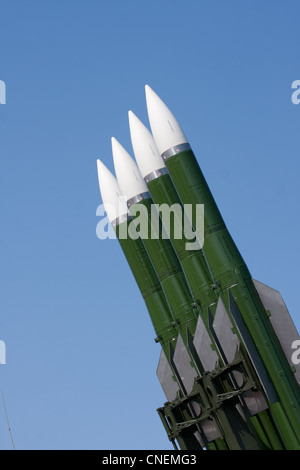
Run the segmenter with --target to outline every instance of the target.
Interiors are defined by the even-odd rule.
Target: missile
[[[267,396],[273,418],[280,433],[281,439],[287,449],[300,449],[300,413],[299,370],[290,363],[290,356],[284,353],[284,339],[278,327],[277,315],[276,311],[282,311],[271,289],[254,281],[226,226],[188,141],[176,118],[155,92],[146,84],[146,97],[149,120],[153,137],[182,204],[203,204],[205,209],[204,226],[204,242],[202,250],[214,283],[218,297],[233,325],[237,329]],[[268,312],[263,302],[267,298],[271,298],[272,312]],[[284,311],[286,321],[290,322],[289,313]],[[196,221],[192,218],[192,226],[196,226]],[[293,335],[292,328],[288,331]]]
[[[126,203],[121,196],[121,192],[116,179],[103,163],[98,158],[97,163],[98,176],[100,191],[107,216],[115,231],[121,247],[135,279],[144,300],[152,322],[156,334],[159,338],[166,355],[169,356],[169,350],[177,335],[175,330],[172,325],[173,319],[164,295],[162,291],[160,283],[153,268],[152,264],[143,246],[142,242],[139,238],[135,240],[126,236],[120,236],[120,234],[127,233],[129,224],[132,222],[129,216]]]
[[[193,307],[193,299],[175,252],[169,240],[161,237],[155,238],[147,236],[141,239],[151,260],[174,318],[174,324],[178,330],[178,337],[171,363],[174,369],[178,371],[185,394],[191,393],[195,382],[196,375],[201,376],[205,370],[199,356],[195,350],[193,339],[199,317],[198,310]],[[143,223],[147,218],[150,226],[153,213],[153,204],[148,189],[136,164],[130,155],[116,139],[112,137],[112,150],[116,176],[122,195],[127,201],[129,212],[136,221],[136,209],[147,209],[141,211],[144,219],[139,217],[139,224]],[[221,410],[215,409],[216,422],[220,423],[222,433],[226,428],[226,438],[232,448],[240,449],[261,448],[262,444],[251,422],[245,422],[235,408],[225,407]],[[206,346],[211,349],[206,354],[213,354],[214,360],[218,359],[217,355],[211,348],[211,344],[206,342]],[[202,428],[207,424],[197,425],[198,433],[205,438],[205,433]],[[215,431],[213,435],[213,442],[222,436]],[[187,405],[192,408],[191,415],[196,416],[192,404]],[[201,393],[207,393],[201,386]],[[205,334],[202,328],[201,333]]]
[[[213,281],[211,277],[201,249],[194,243],[196,249],[190,249],[190,240],[186,238],[185,232],[188,231],[189,235],[194,233],[187,217],[184,219],[184,209],[168,173],[163,160],[160,155],[153,137],[151,133],[132,111],[129,111],[129,122],[132,145],[137,165],[150,193],[154,203],[159,207],[165,208],[166,205],[174,211],[174,225],[177,224],[173,231],[171,226],[168,232],[173,247],[179,259],[188,284],[194,300],[201,306],[202,310],[208,306],[214,311],[213,305],[217,303],[217,297],[213,291]],[[208,323],[207,317],[205,318],[206,326]],[[188,230],[185,229],[187,224],[189,225]],[[168,219],[166,224],[170,225]]]
[[[196,320],[196,316],[192,306],[193,301],[184,277],[177,257],[168,239],[163,239],[157,225],[154,235],[152,220],[153,211],[152,202],[149,192],[136,164],[130,155],[120,143],[114,138],[112,138],[112,149],[115,171],[117,179],[122,195],[126,201],[130,213],[134,220],[139,220],[140,225],[146,227],[141,237],[144,245],[164,292],[175,322],[182,327],[183,335],[187,324],[195,325]],[[135,217],[137,211],[140,217]]]
[[[229,233],[193,153],[187,138],[173,114],[147,84],[145,93],[152,135],[133,113],[129,112],[130,133],[134,152],[138,166],[116,139],[112,138],[113,158],[118,181],[101,162],[97,162],[100,190],[106,211],[145,302],[156,333],[156,340],[162,347],[157,374],[168,401],[157,411],[173,445],[179,444],[181,449],[299,449],[299,390],[300,368],[294,367],[289,359],[291,346],[299,336],[279,293],[252,278],[244,261]],[[174,227],[169,227],[159,209],[163,206],[174,207]],[[204,206],[204,235],[198,227],[198,206]],[[191,242],[191,234],[198,243]],[[159,222],[154,228],[153,221]]]
[[[208,313],[205,309],[208,305],[212,311],[215,312],[217,301],[217,297],[211,288],[212,282],[203,256],[201,250],[192,250],[185,248],[189,242],[185,235],[184,224],[191,224],[187,218],[184,219],[181,202],[165,167],[165,165],[158,151],[152,135],[149,131],[133,112],[128,111],[131,140],[133,149],[138,168],[146,186],[157,209],[163,208],[162,217],[162,223],[168,226],[167,233],[174,250],[177,256],[193,299],[194,303],[200,307],[199,310],[207,332],[206,337],[211,336],[208,326]],[[212,354],[212,350],[207,343],[202,342],[201,349],[197,351],[201,361],[205,369],[216,362],[217,354]],[[176,223],[176,228],[172,229],[171,218],[171,212],[165,208],[174,209],[174,227]],[[164,219],[165,212],[169,218],[166,222]],[[193,231],[189,229],[189,235]],[[211,343],[213,344],[212,338],[210,338]]]

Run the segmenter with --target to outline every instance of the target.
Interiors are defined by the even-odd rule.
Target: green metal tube
[[[187,327],[193,333],[195,329],[197,320],[197,315],[192,307],[193,299],[183,273],[178,259],[168,239],[163,239],[161,233],[157,233],[157,237],[153,237],[151,221],[152,200],[149,196],[129,207],[129,211],[134,221],[138,220],[141,225],[148,227],[148,232],[142,236],[142,241],[146,251],[151,261],[164,293],[173,317],[173,322],[181,334],[186,347],[188,342],[187,331]]]
[[[123,238],[119,235],[122,233],[128,233],[128,227],[132,220],[128,218],[119,224],[114,225],[115,232],[123,252],[129,265],[147,307],[156,335],[160,338],[160,342],[167,358],[170,359],[169,356],[170,349],[169,344],[173,349],[177,336],[177,332],[173,324],[173,318],[159,281],[146,251],[140,238],[135,240],[129,237]]]
[[[284,450],[284,447],[277,434],[274,430],[274,425],[269,415],[269,410],[261,411],[258,416],[251,417],[251,419],[255,424],[257,420],[261,425],[262,432],[261,439],[265,442],[266,446],[273,450]],[[255,425],[256,429],[258,429],[257,423]]]
[[[210,275],[205,259],[201,250],[193,250],[187,249],[188,245],[191,241],[186,236],[184,228],[187,221],[184,217],[184,212],[174,213],[174,228],[170,223],[170,240],[180,262],[192,295],[194,300],[199,304],[202,310],[209,305],[211,307],[217,303],[217,297],[212,289],[213,281]],[[163,208],[167,205],[169,208],[176,207],[182,209],[181,201],[168,174],[162,174],[161,176],[154,178],[149,181],[145,178],[146,183],[154,203]]]

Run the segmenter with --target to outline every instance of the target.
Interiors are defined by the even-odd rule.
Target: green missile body
[[[130,130],[132,143],[137,163],[143,178],[151,195],[153,201],[156,205],[158,210],[162,209],[162,222],[164,225],[164,217],[169,217],[164,226],[169,226],[168,235],[173,247],[179,260],[194,300],[203,310],[209,306],[214,312],[218,298],[213,290],[213,281],[202,252],[197,242],[191,240],[196,237],[190,222],[185,216],[181,201],[177,193],[162,159],[157,150],[152,136],[148,130],[130,110],[129,115]],[[171,216],[174,216],[174,223],[171,225]]]
[[[293,449],[300,449],[300,393],[299,386],[279,340],[280,334],[275,332],[243,258],[236,247],[229,233],[189,144],[178,123],[166,106],[150,88],[146,86],[147,104],[150,123],[154,139],[178,194],[183,205],[188,204],[204,204],[204,244],[202,250],[214,282],[217,287],[216,292],[223,303],[233,325],[237,328],[257,372],[269,401],[272,415],[280,432],[281,438],[286,448]],[[192,225],[195,226],[196,221],[192,219]],[[268,375],[271,380],[271,387],[268,379]]]
[[[127,207],[124,201],[119,198],[120,192],[117,181],[105,166],[98,160],[97,164],[98,168],[99,181],[100,189],[108,217],[115,231],[118,240],[147,307],[156,335],[161,338],[161,344],[166,355],[169,356],[170,346],[176,341],[177,333],[173,325],[173,319],[159,281],[140,238],[134,239],[127,236],[129,224],[133,221],[128,214]]]
[[[187,343],[187,328],[193,332],[196,326],[197,316],[193,307],[193,300],[184,276],[178,259],[169,240],[163,238],[159,227],[153,227],[151,216],[153,213],[152,200],[146,186],[139,173],[138,169],[130,155],[126,151],[113,137],[112,144],[115,168],[117,178],[122,195],[126,201],[130,215],[138,226],[139,232],[129,234],[131,237],[140,236],[165,294],[170,310],[173,316],[173,321],[181,331],[185,344]]]

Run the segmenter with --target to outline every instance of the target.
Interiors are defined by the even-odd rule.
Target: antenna
[[[3,391],[1,388],[1,392],[3,404],[6,418],[7,423],[10,436],[12,444],[13,450],[15,450],[13,439],[9,423],[8,418],[7,412],[5,404]]]

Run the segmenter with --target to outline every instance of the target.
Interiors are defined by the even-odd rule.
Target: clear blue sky
[[[280,291],[299,331],[299,233],[300,107],[291,103],[291,82],[300,79],[300,3],[292,0],[213,1],[193,0],[43,0],[0,0],[0,42],[1,46],[0,79],[6,82],[8,103],[0,106],[0,256],[0,338],[7,346],[7,365],[0,365],[0,385],[3,390],[16,449],[172,449],[155,409],[166,401],[156,377],[159,348],[145,306],[117,241],[96,238],[96,208],[101,203],[96,168],[98,157],[113,171],[110,139],[113,135],[132,154],[127,115],[129,108],[148,126],[144,89],[147,82],[170,107],[180,122],[192,145],[227,225],[254,277]],[[3,408],[0,402],[0,449],[11,449]]]

